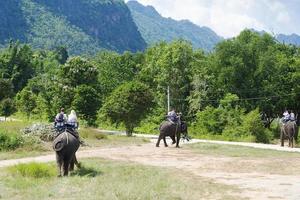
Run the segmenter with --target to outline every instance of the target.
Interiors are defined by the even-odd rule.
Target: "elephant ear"
[[[54,141],[53,143],[53,147],[54,151],[58,151],[62,150],[64,146],[64,142],[62,141]]]

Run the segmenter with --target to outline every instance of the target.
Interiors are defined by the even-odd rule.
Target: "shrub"
[[[56,175],[56,170],[55,166],[51,166],[47,164],[40,163],[36,163],[32,162],[33,163],[24,164],[20,164],[10,167],[9,170],[11,173],[25,177],[39,178],[48,177],[52,177]]]
[[[4,131],[0,129],[0,151],[14,150],[15,149],[23,145],[24,140],[23,139],[21,136],[13,133]]]
[[[255,136],[256,140],[256,142],[269,143],[272,138],[271,136],[271,132],[269,130],[265,129],[262,122],[260,118],[259,110],[257,109],[250,112],[243,117],[243,122],[242,127],[245,135],[249,134]]]

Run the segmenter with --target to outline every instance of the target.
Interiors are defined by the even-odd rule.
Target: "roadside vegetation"
[[[36,131],[30,134],[26,133],[25,129],[30,129],[33,127],[39,127],[39,125],[42,129],[46,127],[53,126],[46,123],[34,123],[31,121],[8,121],[0,123],[0,160],[12,159],[17,158],[37,156],[46,154],[53,153],[52,146],[52,141],[48,139],[50,135],[53,137],[52,133],[47,129],[40,132]],[[117,135],[109,135],[106,133],[100,133],[97,129],[91,128],[83,128],[85,127],[79,129],[81,140],[83,141],[83,145],[79,148],[88,148],[110,146],[135,145],[143,144],[149,142],[149,140],[143,138],[133,137],[130,138],[125,136]]]

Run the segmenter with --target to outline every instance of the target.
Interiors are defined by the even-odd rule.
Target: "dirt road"
[[[274,160],[273,158],[261,159],[227,157],[198,154],[190,150],[183,145],[183,148],[178,149],[173,147],[166,148],[164,147],[156,148],[153,139],[151,143],[135,146],[104,148],[81,150],[77,153],[78,158],[98,157],[120,161],[127,161],[139,163],[145,165],[176,168],[186,172],[186,174],[195,178],[208,178],[217,183],[221,183],[240,188],[243,192],[238,196],[242,199],[287,199],[300,200],[300,158],[291,160],[285,159]],[[50,155],[31,158],[25,158],[21,159],[0,161],[0,167],[3,167],[20,163],[35,161],[38,162],[47,162],[56,160],[54,154]],[[268,166],[275,163],[275,167],[281,165],[278,170],[269,170]]]

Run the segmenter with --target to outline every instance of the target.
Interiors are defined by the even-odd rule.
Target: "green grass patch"
[[[221,144],[201,143],[195,143],[197,144],[193,144],[187,145],[188,148],[198,153],[211,155],[218,156],[242,157],[266,158],[270,158],[274,157],[279,158],[284,158],[288,157],[295,158],[299,157],[299,153],[291,152],[287,152],[272,150],[261,149],[249,147],[245,147],[237,145],[225,145]]]
[[[255,142],[255,137],[253,136],[247,136],[233,137],[229,137],[224,135],[212,134],[203,134],[199,135],[191,134],[191,137],[197,139],[215,140],[220,141],[228,141],[245,142]]]
[[[26,121],[25,122],[23,121],[1,121],[0,124],[0,130],[3,131],[9,132],[17,134],[19,133],[21,129],[23,129],[29,125],[30,125],[30,123]]]
[[[52,165],[42,163],[38,163],[32,162],[33,163],[24,164],[20,164],[13,166],[7,169],[9,170],[11,174],[24,177],[37,178],[44,178],[53,177],[56,175],[56,171],[54,166]]]
[[[80,160],[83,164],[83,169],[77,170],[69,177],[58,178],[54,178],[50,176],[45,178],[40,178],[16,176],[14,171],[6,170],[0,171],[0,191],[3,199],[30,199],[34,200],[47,199],[71,199],[75,200],[88,199],[118,200],[139,199],[143,200],[162,199],[166,200],[183,199],[189,200],[208,199],[240,199],[231,195],[240,191],[233,186],[229,186],[217,183],[201,177],[196,177],[192,174],[186,173],[183,175],[174,169],[168,168],[159,168],[123,162],[117,162],[98,159],[90,159]],[[54,164],[45,164],[51,166],[55,169]]]
[[[106,139],[108,138],[107,135],[98,131],[96,130],[98,129],[88,128],[82,128],[79,130],[80,136],[81,138],[86,139],[95,139],[97,140]]]

